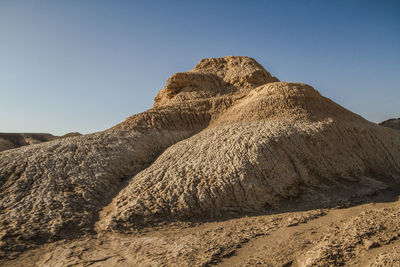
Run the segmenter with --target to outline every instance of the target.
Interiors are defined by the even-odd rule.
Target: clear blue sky
[[[324,95],[371,121],[379,121],[400,115],[400,1],[321,1],[302,0],[292,1],[105,1],[98,0],[77,1],[32,1],[0,0],[0,132],[47,132],[58,134],[74,131],[85,133],[103,130],[120,122],[129,116],[151,107],[155,95],[164,85],[168,77],[174,73],[191,69],[201,58],[234,55],[246,55],[254,58],[273,74],[283,81],[305,82],[312,85]]]

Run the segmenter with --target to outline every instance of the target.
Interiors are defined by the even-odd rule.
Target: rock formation
[[[323,97],[311,87],[303,84],[275,82],[259,86],[234,104],[216,119],[203,131],[170,147],[150,166],[132,178],[129,183],[114,199],[108,212],[104,213],[106,225],[109,229],[129,229],[155,222],[169,220],[187,220],[193,218],[205,218],[266,212],[289,199],[301,198],[303,203],[337,203],[353,197],[368,195],[387,187],[387,181],[400,181],[400,136],[365,120]]]
[[[28,244],[73,237],[84,232],[116,230],[127,231],[161,222],[207,219],[265,213],[287,207],[325,206],[334,205],[353,198],[360,198],[385,188],[400,179],[400,134],[370,122],[323,97],[313,88],[305,84],[280,82],[253,59],[245,57],[226,57],[214,59],[203,59],[192,71],[174,74],[156,97],[153,108],[134,116],[104,132],[62,139],[6,151],[0,153],[0,237],[2,250],[19,250]]]

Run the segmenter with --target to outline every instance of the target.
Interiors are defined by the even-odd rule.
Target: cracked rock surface
[[[114,199],[109,207],[102,214],[100,223],[107,229],[126,230],[155,222],[169,220],[189,220],[193,218],[210,218],[267,212],[271,207],[278,206],[287,199],[301,198],[303,202],[327,204],[372,194],[387,187],[386,181],[399,182],[400,166],[400,136],[387,129],[377,126],[346,110],[322,96],[311,87],[303,84],[278,82],[268,84],[258,87],[227,110],[206,129],[195,135],[171,146],[150,166],[133,177],[128,184]]]
[[[124,122],[106,131],[82,136],[60,139],[45,143],[4,151],[0,153],[0,237],[2,250],[23,250],[32,243],[40,243],[65,238],[71,238],[83,232],[93,232],[94,223],[99,219],[99,212],[124,185],[125,180],[151,164],[158,155],[169,146],[198,132],[207,127],[212,119],[252,89],[261,84],[278,81],[253,59],[245,57],[228,57],[224,58],[202,60],[192,71],[173,75],[156,98],[154,107],[149,110],[131,117]]]

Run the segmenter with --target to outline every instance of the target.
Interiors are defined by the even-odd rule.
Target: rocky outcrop
[[[378,124],[385,127],[392,128],[392,129],[397,131],[400,132],[400,118],[396,118],[398,119],[391,119],[384,121]]]
[[[229,108],[205,130],[168,148],[153,164],[132,178],[128,186],[122,190],[103,214],[103,227],[110,229],[126,230],[161,221],[186,220],[196,218],[210,218],[264,213],[290,200],[302,198],[301,203],[317,203],[321,206],[326,205],[333,205],[349,199],[365,196],[387,187],[387,181],[400,182],[400,136],[369,122],[320,95],[316,90],[307,85],[295,83],[270,83],[256,88]]]
[[[198,76],[197,83],[183,81],[185,74],[181,74],[180,78],[171,78],[164,89],[162,89],[152,109],[129,118],[124,122],[107,131],[94,134],[55,140],[50,142],[2,152],[0,156],[0,207],[2,211],[0,218],[4,223],[0,231],[0,237],[5,248],[18,247],[19,242],[25,244],[29,241],[42,242],[73,236],[80,233],[92,231],[94,222],[98,219],[98,213],[111,199],[124,183],[126,179],[131,177],[152,163],[157,156],[168,147],[179,141],[189,137],[207,127],[211,120],[242,96],[260,83],[277,81],[251,58],[243,57],[226,57],[228,58],[203,60],[195,69],[187,73],[188,78],[195,72]],[[197,90],[201,94],[192,100],[187,100],[188,94],[196,94]],[[216,75],[210,75],[213,64],[219,69]],[[215,88],[213,83],[219,83],[220,87]],[[232,73],[230,65],[237,69]],[[183,83],[179,88],[174,83]],[[229,90],[229,95],[223,93]],[[172,97],[171,89],[175,92]],[[242,83],[244,87],[237,87]]]
[[[209,123],[219,117],[221,113],[231,106],[234,102],[248,94],[250,91],[260,85],[280,81],[269,73],[253,59],[246,57],[231,57],[205,59],[201,60],[199,64],[192,70],[188,72],[174,74],[168,80],[165,87],[158,93],[154,100],[154,106],[150,110],[130,117],[123,122],[113,127],[112,130],[141,130],[149,128],[163,130],[185,130],[200,131],[209,125]]]
[[[83,232],[110,230],[127,230],[166,221],[203,219],[261,213],[281,207],[286,203],[297,206],[307,203],[331,205],[353,198],[359,198],[385,188],[392,182],[398,182],[400,175],[400,135],[392,131],[369,122],[323,97],[313,88],[305,84],[280,82],[254,60],[245,56],[202,60],[192,71],[174,74],[156,97],[153,108],[131,117],[105,132],[68,138],[2,152],[0,156],[0,227],[0,236],[2,249],[19,249],[30,242],[44,242],[62,238],[71,238]]]

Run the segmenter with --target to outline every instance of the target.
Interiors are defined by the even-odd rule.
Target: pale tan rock
[[[231,57],[203,59],[192,71],[174,74],[168,80],[166,85],[158,94],[155,98],[154,106],[149,111],[132,116],[125,121],[112,128],[119,130],[140,130],[144,128],[172,129],[176,130],[187,129],[198,131],[207,127],[210,121],[214,120],[237,100],[243,97],[256,87],[263,84],[280,81],[272,76],[260,65],[253,59],[246,57]]]
[[[72,137],[6,151],[0,153],[0,175],[1,179],[0,204],[0,220],[2,224],[0,228],[0,238],[5,241],[7,246],[15,247],[19,243],[14,240],[25,243],[30,240],[41,242],[70,237],[85,231],[90,231],[99,211],[110,199],[120,187],[126,175],[133,174],[142,169],[154,159],[158,153],[173,143],[188,136],[185,132],[170,132],[166,134],[160,133],[119,132],[115,131],[99,133],[77,137]]]
[[[226,111],[205,130],[168,148],[152,165],[132,178],[130,184],[121,191],[104,214],[105,218],[101,224],[109,229],[129,229],[160,221],[221,217],[232,215],[266,212],[273,207],[279,207],[284,200],[302,197],[304,201],[316,202],[322,205],[347,199],[365,196],[387,187],[386,181],[400,181],[400,135],[369,122],[323,97],[313,88],[304,84],[290,83],[270,83],[256,88]]]
[[[124,183],[125,179],[145,168],[167,147],[200,131],[209,125],[210,120],[234,102],[234,97],[224,95],[226,88],[230,88],[230,94],[237,92],[243,97],[241,90],[249,90],[262,82],[277,81],[252,59],[245,57],[226,57],[228,58],[203,60],[193,71],[186,74],[198,73],[199,85],[181,87],[174,97],[159,97],[160,101],[155,103],[155,107],[145,112],[135,115],[108,131],[87,135],[56,140],[50,142],[3,152],[0,156],[0,221],[4,222],[0,227],[0,239],[5,242],[4,247],[18,249],[20,243],[48,241],[77,235],[84,231],[88,232],[92,231],[94,223],[98,218],[99,210],[105,206]],[[205,91],[200,99],[186,100],[187,94],[190,90],[197,92]],[[217,75],[212,76],[212,66],[216,61],[218,66]],[[243,83],[245,87],[239,88],[226,82]],[[212,81],[207,88],[199,86],[209,81],[209,75]],[[161,92],[170,91],[170,81]],[[221,88],[212,86],[214,81],[220,83]],[[237,66],[233,72],[230,64]],[[184,76],[180,81],[186,85]],[[222,80],[226,76],[227,82]],[[214,93],[221,89],[221,93]]]

